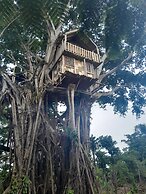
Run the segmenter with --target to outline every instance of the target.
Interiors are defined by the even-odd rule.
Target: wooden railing
[[[85,58],[98,63],[100,62],[100,58],[99,54],[97,54],[91,51],[86,50],[80,47],[75,45],[68,42],[66,42],[65,50],[69,52],[73,53],[77,55]]]

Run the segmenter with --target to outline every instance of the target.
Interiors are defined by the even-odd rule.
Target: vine
[[[12,180],[12,182],[10,192],[9,194],[19,194],[19,193],[23,194],[27,194],[29,190],[30,184],[31,183],[28,177],[29,176],[22,176],[22,178],[20,178],[14,177]]]

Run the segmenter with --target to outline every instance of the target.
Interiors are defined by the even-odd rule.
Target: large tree
[[[44,0],[34,0],[30,1],[26,0],[1,0],[1,19],[0,24],[2,29],[0,34],[1,40],[0,97],[0,101],[2,105],[2,110],[7,110],[9,113],[9,117],[5,116],[8,120],[9,130],[7,143],[11,158],[10,162],[10,173],[11,181],[5,193],[50,193],[54,194],[67,193],[98,193],[98,187],[92,167],[88,158],[88,143],[90,127],[90,112],[92,103],[98,100],[103,107],[107,102],[114,106],[116,112],[125,113],[128,107],[128,99],[133,103],[133,111],[139,115],[145,103],[144,93],[145,89],[145,73],[138,71],[144,69],[145,59],[144,35],[145,19],[145,1],[135,1],[129,0],[125,1],[119,0],[115,1],[97,0],[90,1],[86,0],[73,1],[65,0],[60,1]],[[70,95],[74,94],[72,85],[68,89],[68,94],[65,90],[66,98],[62,100],[59,94],[58,89],[54,86],[49,73],[53,65],[59,38],[61,34],[68,30],[76,27],[92,36],[94,40],[105,54],[104,54],[99,67],[99,75],[98,82],[91,87],[89,96],[82,94],[78,94],[77,100],[72,98],[75,102],[70,101]],[[66,103],[67,109],[60,117],[58,109],[58,102]],[[81,138],[74,128],[80,128],[81,134]],[[70,102],[74,106],[71,110]],[[76,123],[71,122],[75,119]]]

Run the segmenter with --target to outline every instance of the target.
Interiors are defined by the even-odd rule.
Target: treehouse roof
[[[85,33],[80,31],[77,29],[70,31],[65,34],[67,38],[67,41],[77,45],[87,50],[94,51],[92,52],[97,52],[97,46]]]
[[[83,32],[81,32],[77,29],[70,31],[65,33],[65,34],[67,41],[71,43],[79,46],[87,50],[92,51],[96,53],[97,53],[97,45]]]

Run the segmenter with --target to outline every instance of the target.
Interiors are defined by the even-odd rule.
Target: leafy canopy
[[[37,56],[43,60],[45,56],[47,44],[52,45],[48,41],[52,29],[59,29],[61,33],[70,29],[78,28],[82,31],[84,31],[92,37],[99,47],[101,52],[107,50],[108,57],[104,63],[101,74],[105,74],[119,65],[130,52],[134,53],[130,61],[119,68],[113,73],[109,75],[102,80],[98,89],[99,92],[111,91],[115,87],[120,87],[111,95],[106,95],[101,97],[98,101],[103,108],[107,104],[114,106],[114,111],[123,114],[128,110],[129,102],[131,101],[133,113],[136,113],[138,117],[142,112],[143,114],[142,107],[146,105],[145,98],[145,88],[146,78],[144,70],[145,68],[145,43],[146,37],[145,32],[146,14],[145,10],[146,4],[144,0],[140,1],[136,0],[89,0],[54,0],[34,0],[30,1],[26,0],[1,0],[1,8],[0,6],[1,18],[0,24],[1,30],[1,45],[0,49],[1,53],[1,65],[0,70],[4,70],[8,68],[8,64],[12,64],[17,67],[17,73],[28,71],[27,68],[26,50],[30,50],[30,54],[34,61],[35,68],[41,65],[40,60],[38,64],[35,60]]]

